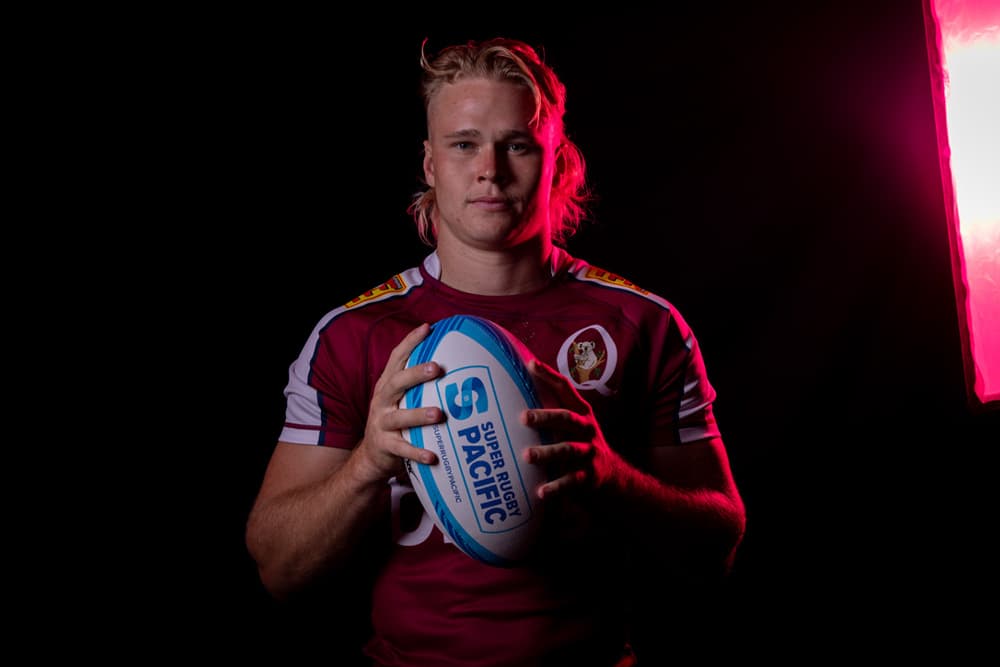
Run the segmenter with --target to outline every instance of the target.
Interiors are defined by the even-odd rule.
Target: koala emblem
[[[578,382],[586,382],[590,380],[592,374],[599,373],[600,367],[605,363],[605,351],[601,349],[600,353],[595,351],[596,345],[595,341],[577,341],[572,344],[574,364],[572,371]]]
[[[563,340],[556,357],[556,362],[559,372],[570,380],[577,389],[594,391],[604,396],[613,396],[618,389],[609,385],[614,379],[618,364],[618,349],[615,341],[605,327],[597,323],[593,323],[577,330]]]
[[[594,341],[582,341],[574,343],[574,358],[576,368],[583,370],[589,370],[594,368],[598,360],[597,356],[594,351],[595,345]]]

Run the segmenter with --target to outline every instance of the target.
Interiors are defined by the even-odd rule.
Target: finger
[[[585,461],[593,458],[592,448],[576,443],[565,442],[556,444],[525,448],[523,456],[525,461],[532,464],[547,466],[554,464],[564,464],[576,461]]]
[[[427,362],[395,373],[385,378],[385,387],[390,403],[394,405],[400,401],[409,389],[440,376],[444,370],[435,362]]]
[[[429,323],[424,322],[409,332],[392,351],[390,358],[394,357],[398,361],[405,361],[419,342],[425,338],[429,332],[431,327]]]
[[[436,455],[430,450],[414,446],[404,437],[404,433],[410,429],[443,422],[445,418],[443,411],[436,407],[421,408],[406,410],[396,410],[387,415],[383,426],[398,432],[399,436],[395,443],[397,448],[396,453],[401,457],[427,464],[433,464],[437,459]]]
[[[528,370],[536,380],[540,381],[542,385],[555,395],[560,405],[578,412],[587,412],[590,406],[579,394],[567,378],[554,369],[537,359],[531,359],[528,363]]]
[[[566,474],[552,481],[546,483],[540,486],[537,491],[538,498],[543,499],[580,487],[586,483],[589,474],[584,470],[577,470]]]
[[[386,370],[402,370],[405,366],[412,352],[416,347],[428,334],[431,328],[429,323],[423,323],[411,331],[393,348],[386,365]]]
[[[427,465],[434,465],[437,461],[437,457],[435,453],[430,450],[412,446],[407,444],[405,448],[400,455],[403,458],[409,459]]]
[[[445,420],[444,412],[438,407],[429,406],[419,408],[394,410],[386,414],[381,421],[380,426],[386,430],[393,431],[401,431],[444,422]]]
[[[376,386],[376,395],[385,400],[385,405],[396,405],[408,389],[428,380],[439,376],[442,371],[441,367],[433,361],[406,368],[406,364],[414,349],[429,334],[430,324],[424,323],[408,333],[392,351]],[[373,404],[377,397],[373,394]]]
[[[594,424],[586,417],[566,409],[527,409],[521,415],[521,423],[541,431],[557,432],[567,436],[562,439],[578,440],[590,440],[595,434]]]
[[[385,432],[376,438],[365,438],[359,445],[357,449],[362,457],[373,465],[378,470],[390,476],[397,470],[403,458],[430,465],[436,463],[437,457],[434,452],[412,445],[403,438],[399,431],[393,434]]]
[[[429,465],[431,465],[437,462],[437,456],[433,451],[419,447],[414,446],[400,436],[394,439],[390,442],[389,450],[398,457]]]

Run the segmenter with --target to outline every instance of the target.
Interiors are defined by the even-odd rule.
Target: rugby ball
[[[413,446],[433,450],[439,460],[433,466],[405,459],[411,483],[425,510],[440,530],[462,551],[479,561],[499,567],[514,567],[528,559],[539,534],[542,505],[535,494],[537,487],[546,481],[542,467],[522,461],[523,449],[545,442],[539,432],[520,423],[519,416],[525,409],[542,407],[525,362],[534,356],[511,333],[488,319],[460,314],[433,323],[430,334],[411,352],[407,367],[435,360],[443,369],[443,376],[409,389],[400,403],[403,408],[439,407],[447,417],[443,423],[403,430],[403,435]]]

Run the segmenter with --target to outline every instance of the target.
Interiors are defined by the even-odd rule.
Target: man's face
[[[429,139],[425,144],[424,172],[427,183],[435,188],[438,244],[454,242],[482,249],[498,249],[510,247],[541,235],[550,235],[548,213],[554,161],[554,130],[551,123],[534,129],[529,126],[534,110],[534,101],[530,90],[525,86],[476,78],[460,80],[443,86],[431,100],[428,110]]]

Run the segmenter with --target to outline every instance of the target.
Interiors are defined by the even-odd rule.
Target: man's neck
[[[438,255],[441,265],[441,281],[450,287],[467,293],[496,296],[522,294],[540,289],[546,285],[552,276],[550,266],[552,247],[549,242],[527,244],[502,251],[485,250],[463,246],[450,247],[446,244],[437,248]]]

